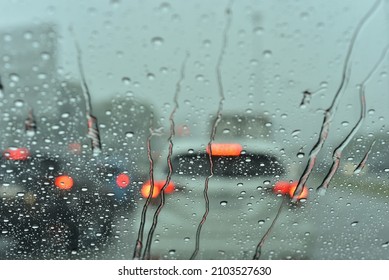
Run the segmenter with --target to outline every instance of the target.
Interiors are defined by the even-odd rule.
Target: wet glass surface
[[[5,259],[388,259],[389,242],[388,203],[388,91],[389,5],[388,1],[270,1],[200,1],[72,1],[38,1],[25,12],[26,1],[17,0],[0,3],[3,15],[0,19],[0,193],[0,258]]]

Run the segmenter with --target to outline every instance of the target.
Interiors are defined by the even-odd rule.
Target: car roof
[[[280,156],[280,148],[272,142],[259,140],[258,139],[254,140],[240,139],[225,139],[223,140],[216,140],[211,143],[215,143],[214,144],[218,143],[229,144],[240,144],[243,150],[248,152],[255,153],[262,153],[276,156]],[[173,154],[184,154],[188,153],[188,151],[192,149],[196,152],[201,151],[205,151],[207,146],[209,142],[209,139],[199,138],[193,139],[181,139],[173,142],[174,146],[173,147]]]

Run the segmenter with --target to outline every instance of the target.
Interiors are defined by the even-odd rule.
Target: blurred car
[[[236,135],[228,137],[219,134],[217,141],[213,142],[210,150],[207,144],[209,140],[192,138],[184,141],[175,141],[172,162],[173,173],[170,182],[165,188],[166,202],[160,213],[150,252],[150,258],[163,259],[189,259],[194,251],[196,244],[196,232],[206,210],[204,193],[208,178],[207,194],[209,201],[208,215],[202,227],[200,238],[198,259],[252,259],[255,254],[257,246],[276,216],[279,208],[283,204],[281,212],[262,249],[264,258],[275,259],[308,259],[315,227],[305,219],[307,210],[302,201],[308,197],[308,190],[305,186],[299,202],[295,204],[289,202],[297,183],[298,178],[297,169],[287,165],[283,160],[278,148],[273,142]],[[156,209],[160,203],[160,193],[166,182],[169,168],[165,167],[154,173],[154,188],[148,180],[142,187],[141,193],[145,201],[152,194],[151,201],[146,219],[146,229],[143,236],[147,236]],[[209,156],[212,150],[213,173],[211,177]],[[137,217],[141,217],[142,208],[139,206]],[[230,122],[231,118],[225,118]],[[285,199],[280,198],[285,195]]]
[[[83,174],[88,167],[92,167],[81,160],[78,165],[73,159],[71,166],[66,158],[57,158],[34,152],[24,147],[20,148],[12,147],[4,151],[0,164],[1,198],[0,210],[2,214],[0,225],[3,237],[10,237],[16,240],[17,245],[13,250],[12,256],[23,258],[32,254],[40,259],[49,253],[66,256],[70,254],[76,254],[92,247],[98,248],[106,243],[111,231],[114,203],[103,183],[98,184]]]
[[[17,111],[8,110],[6,122],[1,124],[8,133],[1,138],[2,156],[0,160],[0,196],[3,202],[0,206],[4,218],[0,223],[3,239],[13,239],[16,243],[9,242],[6,258],[56,258],[58,251],[65,257],[72,253],[77,258],[89,253],[104,249],[110,242],[114,232],[115,215],[123,212],[132,213],[140,196],[139,190],[149,173],[146,144],[150,124],[145,122],[150,117],[152,109],[138,101],[117,99],[108,110],[114,111],[107,118],[102,117],[100,134],[102,147],[100,153],[93,155],[90,139],[87,138],[85,115],[73,112],[83,112],[83,100],[79,100],[80,87],[74,83],[68,83],[61,86],[62,93],[67,95],[67,99],[62,100],[59,107],[52,106],[45,112],[39,112],[35,115],[30,107],[23,106]],[[119,125],[106,129],[106,125],[113,122]],[[129,110],[130,115],[126,115],[124,107]]]
[[[210,179],[208,187],[209,211],[201,233],[199,258],[204,259],[246,259],[254,256],[256,246],[275,217],[281,203],[282,199],[274,193],[272,186],[278,189],[280,193],[289,195],[294,193],[289,189],[282,190],[285,184],[290,186],[289,179],[296,179],[297,174],[288,173],[287,169],[273,145],[264,143],[244,143],[218,142],[212,144],[213,175]],[[167,258],[188,259],[195,248],[196,231],[205,211],[204,192],[205,180],[210,174],[209,155],[206,148],[193,141],[192,146],[189,142],[184,145],[175,144],[175,152],[172,160],[173,172],[171,182],[165,190],[166,198],[166,203],[162,210],[158,219],[158,225],[151,248],[151,254],[153,258]],[[304,210],[304,206],[288,204],[282,212],[268,241],[265,246],[272,247],[272,243],[277,240],[283,245],[270,254],[270,258],[308,258],[307,243],[311,242],[309,236],[312,232],[312,225],[304,223],[304,219],[294,217]],[[147,223],[150,227],[151,217],[159,203],[159,194],[166,180],[167,171],[154,174],[153,199]],[[142,188],[142,194],[145,200],[149,196],[151,187],[148,181]],[[292,227],[295,231],[285,231],[286,226],[298,222],[299,226]],[[307,189],[304,189],[304,198],[307,198]]]

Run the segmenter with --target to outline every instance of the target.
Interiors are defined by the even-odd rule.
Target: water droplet
[[[226,128],[223,130],[223,134],[229,134],[230,133],[230,129]]]
[[[42,80],[47,78],[47,75],[44,73],[40,73],[37,75],[38,79]]]
[[[375,110],[374,109],[370,109],[368,112],[369,115],[374,115],[375,114]]]
[[[189,242],[190,241],[190,237],[185,237],[184,240],[185,242]]]
[[[195,153],[194,152],[194,150],[192,149],[188,149],[188,153],[191,154]]]
[[[309,17],[309,13],[308,12],[304,12],[300,14],[301,19],[303,20],[307,20]]]
[[[251,59],[253,60],[250,60],[250,64],[253,66],[255,66],[259,65],[259,61],[255,59]]]
[[[176,250],[169,250],[169,255],[174,255],[176,252]]]
[[[318,193],[320,196],[324,196],[326,193],[326,188],[321,187],[318,189]]]
[[[149,80],[154,80],[155,79],[155,75],[153,73],[149,73],[148,72],[147,77]]]
[[[227,201],[221,201],[220,204],[222,206],[226,206],[227,205]]]
[[[196,78],[196,80],[201,82],[204,81],[204,76],[202,75],[197,75]]]
[[[15,106],[20,108],[21,107],[24,105],[24,101],[22,100],[15,100],[14,104]]]
[[[383,248],[385,248],[389,247],[389,241],[384,243],[381,245]]]
[[[349,122],[345,121],[344,120],[341,124],[343,125],[341,126],[347,127],[349,124]]]
[[[151,43],[156,47],[158,47],[162,45],[164,41],[163,38],[159,37],[155,37],[151,39]]]
[[[303,158],[305,155],[306,154],[302,152],[298,152],[300,153],[297,153],[297,157],[299,158]]]
[[[44,53],[41,53],[41,57],[43,61],[44,59],[46,61],[50,59],[50,54],[46,52],[42,52]]]
[[[159,6],[160,11],[165,13],[169,12],[169,11],[171,8],[170,4],[166,2],[162,3],[161,2],[160,8]]]
[[[130,85],[131,79],[127,77],[123,77],[122,80],[123,84],[128,85]]]
[[[253,28],[255,29],[253,30],[256,35],[262,35],[264,31],[263,27],[255,27],[257,28]]]
[[[204,40],[203,42],[203,46],[207,48],[210,47],[211,43],[211,41],[209,40]]]
[[[352,225],[353,227],[357,225],[359,222],[357,221],[355,221],[351,223],[351,227]]]
[[[301,130],[297,130],[293,131],[291,135],[293,136],[291,137],[296,137],[300,134]]]
[[[259,220],[258,223],[260,225],[262,225],[266,222],[263,220]]]
[[[12,72],[9,76],[9,78],[12,80],[10,81],[17,82],[21,79],[20,78],[17,74],[13,73]]]
[[[272,56],[272,52],[270,50],[266,50],[263,52],[263,56],[266,58],[271,58]]]
[[[320,83],[320,85],[323,89],[324,88],[328,87],[328,82],[324,81]]]
[[[128,132],[125,134],[127,138],[132,138],[134,136],[134,132]]]

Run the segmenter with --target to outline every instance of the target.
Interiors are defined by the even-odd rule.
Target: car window
[[[268,155],[258,154],[245,154],[237,156],[213,156],[213,171],[216,176],[275,176],[283,173],[283,168],[279,163],[276,158]],[[180,175],[205,176],[209,175],[210,165],[208,154],[201,153],[197,154],[180,155],[171,162],[175,168],[174,171]]]
[[[38,0],[26,11],[24,1],[2,1],[0,22],[0,259],[388,259],[388,151],[388,66],[389,26],[387,1],[256,1],[252,0],[230,1],[171,0],[167,1],[55,1]]]

